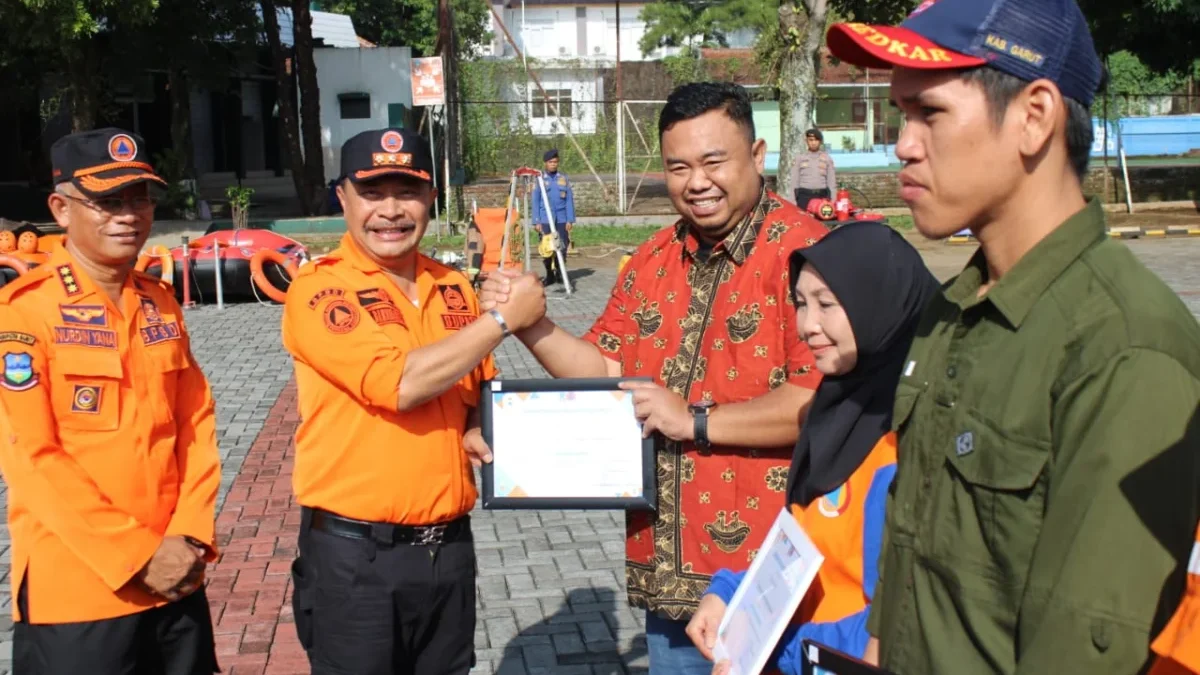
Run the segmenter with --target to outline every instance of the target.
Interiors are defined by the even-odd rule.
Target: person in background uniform
[[[813,199],[833,199],[837,189],[834,163],[828,152],[822,148],[823,134],[818,128],[812,128],[807,131],[805,137],[807,150],[796,158],[793,165],[791,178],[796,204],[803,210],[807,210],[809,202]]]
[[[156,198],[148,191],[150,184],[166,185],[148,161],[149,151],[141,137],[117,128],[66,135],[51,147],[55,188],[48,201],[50,212],[66,233],[46,262],[0,290],[0,469],[9,488],[8,518],[13,544],[11,570],[14,621],[13,672],[32,675],[159,673],[167,675],[195,675],[217,672],[212,622],[203,585],[205,566],[217,558],[214,536],[215,504],[220,478],[213,400],[207,380],[192,355],[180,308],[168,284],[132,269],[151,229]]]
[[[813,367],[813,355],[798,335],[789,282],[789,256],[828,234],[823,225],[767,189],[762,175],[767,144],[756,138],[749,96],[741,86],[708,82],[685,85],[670,94],[658,124],[668,191],[681,220],[650,237],[626,264],[602,315],[582,339],[545,320],[517,335],[553,377],[647,377],[653,383],[630,383],[645,434],[659,434],[657,513],[627,512],[627,584],[630,603],[647,611],[647,642],[652,675],[709,673],[712,666],[684,634],[687,623],[716,570],[748,565],[784,503],[788,460],[820,374]],[[481,289],[481,301],[502,307],[515,274],[493,274]]]
[[[550,222],[552,215],[554,223],[554,232],[557,236],[558,250],[565,252],[571,247],[570,234],[575,218],[574,198],[571,184],[567,176],[558,171],[559,157],[557,148],[546,151],[543,158],[545,167],[542,175],[550,208],[549,214],[537,184],[533,186],[532,222],[544,236],[552,234]],[[557,256],[542,254],[546,272],[543,284],[548,285],[563,282],[562,270],[559,270]]]
[[[1200,529],[1198,529],[1187,565],[1187,588],[1183,599],[1167,626],[1152,643],[1152,649],[1156,655],[1154,664],[1148,675],[1200,675]]]
[[[894,423],[898,431],[898,475],[889,500],[879,583],[868,624],[883,668],[899,673],[1135,673],[1145,666],[1153,633],[1163,626],[1183,593],[1185,562],[1200,515],[1200,327],[1180,299],[1121,243],[1108,238],[1101,204],[1082,193],[1092,142],[1091,105],[1103,74],[1084,15],[1074,0],[939,0],[922,3],[899,28],[837,23],[827,41],[836,58],[860,67],[894,67],[890,92],[907,122],[897,144],[901,192],[922,235],[939,240],[969,227],[981,246],[925,313],[898,385]]]
[[[544,291],[535,278],[519,287],[513,304],[481,314],[466,276],[419,253],[435,194],[432,184],[433,161],[422,138],[400,128],[361,132],[344,143],[338,192],[348,227],[338,249],[302,269],[287,293],[282,324],[283,344],[294,359],[302,422],[297,431],[293,486],[302,510],[298,557],[292,567],[296,629],[315,673],[465,675],[474,664],[475,560],[469,515],[478,497],[471,463],[491,459],[480,432],[477,406],[481,382],[497,375],[491,353],[511,331],[525,329],[545,310]]]
[[[823,376],[793,454],[787,493],[792,515],[826,558],[770,664],[787,675],[800,675],[804,662],[802,640],[809,639],[861,658],[868,642],[866,621],[876,582],[887,491],[895,474],[895,435],[890,429],[895,390],[921,313],[940,287],[915,248],[890,226],[864,221],[839,228],[813,246],[792,253],[789,278],[795,295],[799,333],[816,356],[816,366]],[[747,573],[723,569],[715,575],[689,625],[688,634],[704,655],[710,659],[724,611]],[[713,673],[728,673],[729,661],[721,661]]]

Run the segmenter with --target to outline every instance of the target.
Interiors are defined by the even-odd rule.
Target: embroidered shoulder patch
[[[73,296],[81,294],[82,290],[78,283],[78,279],[70,263],[57,266],[56,271],[64,290],[68,296]]]
[[[36,339],[33,335],[23,332],[7,331],[5,332],[0,332],[0,343],[9,342],[14,342],[23,344],[29,346],[36,344]]]
[[[339,298],[332,301],[323,308],[323,317],[326,328],[333,334],[344,334],[353,330],[360,322],[360,311],[344,300]]]
[[[23,352],[7,352],[3,358],[3,372],[0,376],[0,386],[10,391],[19,392],[31,389],[38,384],[38,377],[33,368],[33,358],[30,354]]]
[[[323,299],[334,297],[341,297],[345,295],[345,290],[338,288],[325,288],[315,293],[310,299],[307,304],[309,309],[316,309]]]

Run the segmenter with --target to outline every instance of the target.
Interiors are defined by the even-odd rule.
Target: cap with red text
[[[879,26],[856,23],[845,23],[832,25],[827,36],[828,46],[834,57],[860,67],[885,69],[897,66],[923,70],[973,68],[985,65],[1028,82],[1044,78],[1054,82],[1064,96],[1090,107],[1102,80],[1103,70],[1084,15],[1075,0],[925,0],[900,26]]]
[[[105,197],[140,182],[151,182],[166,186],[166,181],[159,176],[150,162],[148,151],[143,140],[139,135],[117,128],[106,128],[70,134],[57,140],[51,147],[53,185],[69,182],[88,197]]]
[[[405,129],[389,128],[362,132],[345,141],[341,150],[341,176],[355,182],[368,181],[391,175],[411,176],[432,183],[433,161],[428,148],[419,136]]]

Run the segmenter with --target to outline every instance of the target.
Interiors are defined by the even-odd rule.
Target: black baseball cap
[[[158,175],[151,163],[144,139],[140,135],[113,127],[70,134],[57,140],[51,147],[53,185],[70,182],[85,195],[93,197],[108,196],[137,183],[152,182],[166,187],[166,181]]]
[[[419,136],[405,129],[390,128],[362,132],[345,141],[341,150],[341,176],[355,182],[367,181],[389,175],[407,175],[432,183],[432,173],[435,169],[428,147]]]
[[[876,26],[857,23],[834,24],[828,31],[827,45],[836,58],[860,67],[885,69],[895,66],[916,69],[966,69],[985,65],[1028,82],[1044,78],[1054,82],[1063,95],[1089,107],[1102,82],[1103,68],[1095,49],[1086,19],[1075,0],[925,0],[898,26]]]

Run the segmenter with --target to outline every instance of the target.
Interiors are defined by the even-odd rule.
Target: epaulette
[[[153,286],[157,286],[166,292],[173,293],[172,285],[161,278],[143,271],[133,270],[133,277],[136,283],[149,284]]]
[[[47,265],[43,264],[18,277],[0,288],[0,304],[7,304],[13,299],[24,292],[35,289],[52,276]]]

